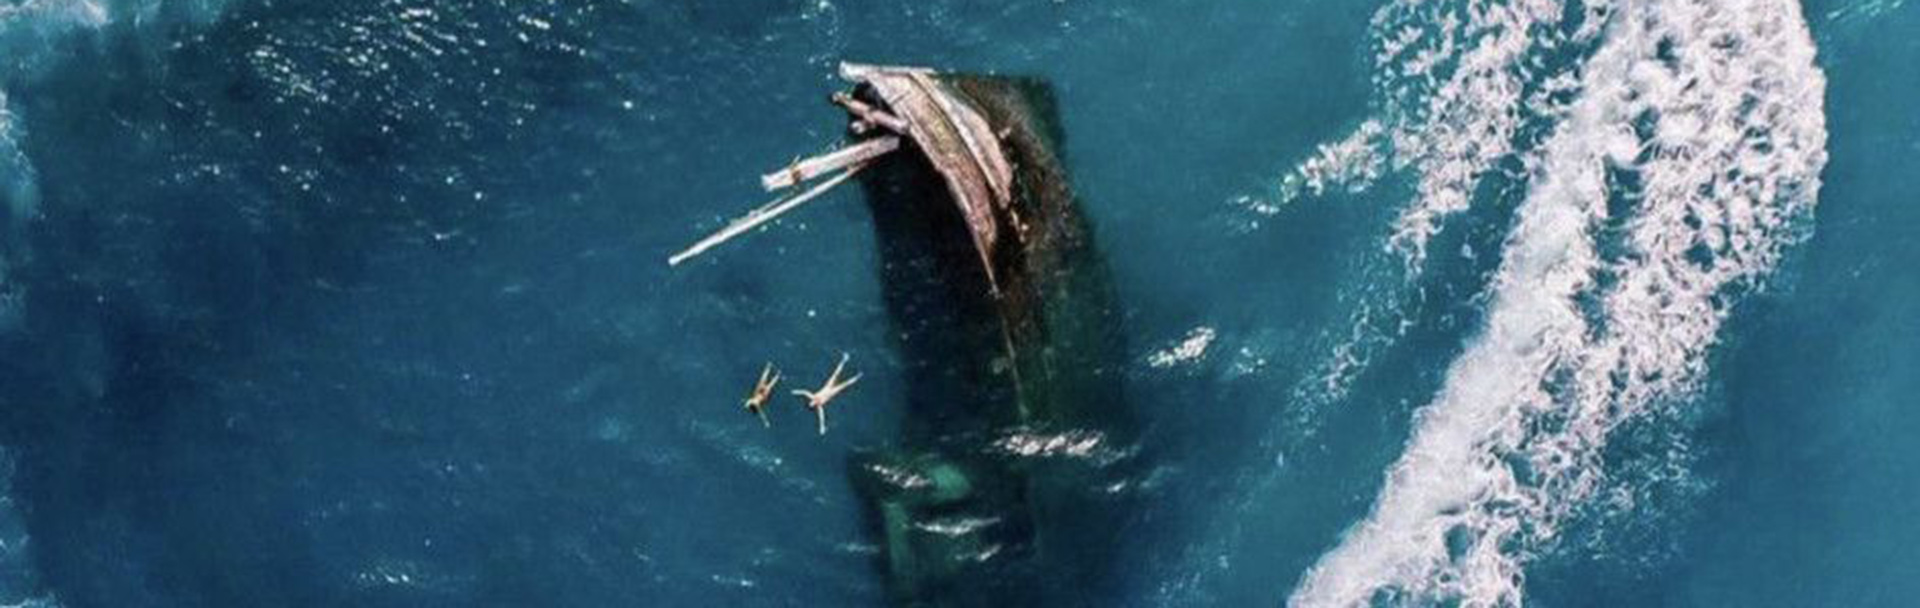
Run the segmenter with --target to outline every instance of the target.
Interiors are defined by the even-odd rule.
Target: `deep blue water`
[[[887,598],[846,458],[897,439],[908,369],[882,296],[879,247],[860,191],[850,188],[677,269],[665,257],[763,199],[754,176],[842,138],[842,113],[824,103],[842,59],[1041,77],[1058,95],[1065,162],[1114,280],[1124,342],[1117,374],[1143,432],[1104,451],[1131,454],[1119,549],[1081,556],[1113,582],[1085,596],[1098,605],[1908,605],[1920,591],[1920,525],[1906,517],[1920,494],[1920,414],[1905,406],[1920,389],[1919,247],[1920,9],[1898,0],[1204,2],[496,0],[0,0],[0,606],[873,605]],[[764,360],[779,361],[796,387],[821,377],[843,350],[863,377],[819,437],[796,404],[778,401],[772,430],[737,409]]]

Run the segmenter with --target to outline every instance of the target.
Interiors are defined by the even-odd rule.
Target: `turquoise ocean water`
[[[1920,594],[1918,414],[1906,405],[1920,389],[1920,207],[1920,8],[1899,0],[866,1],[862,0],[0,0],[0,606],[876,605],[887,598],[845,461],[895,438],[906,383],[868,209],[851,188],[678,269],[664,257],[764,199],[754,176],[840,139],[844,120],[824,100],[844,59],[1043,78],[1057,93],[1066,163],[1113,277],[1126,349],[1114,374],[1144,429],[1126,444],[1016,458],[1134,457],[1118,551],[1082,556],[1115,582],[1085,595],[1088,605],[1466,605],[1901,606]],[[864,375],[820,437],[793,403],[779,402],[771,431],[736,409],[763,360],[780,361],[798,387],[845,351]]]

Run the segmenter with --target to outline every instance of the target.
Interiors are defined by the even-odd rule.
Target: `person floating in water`
[[[747,411],[758,416],[766,427],[771,427],[765,408],[775,386],[781,378],[780,372],[769,362],[764,368],[750,395],[745,399],[744,406]]]
[[[844,352],[842,358],[823,385],[817,391],[793,390],[792,394],[804,397],[807,401],[805,407],[817,415],[820,435],[824,435],[826,431],[825,408],[830,401],[861,378],[860,373],[843,381],[839,378],[851,356]]]

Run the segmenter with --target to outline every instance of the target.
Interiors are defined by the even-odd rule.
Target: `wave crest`
[[[1530,187],[1505,244],[1483,331],[1451,367],[1438,397],[1417,413],[1412,436],[1368,515],[1308,573],[1290,603],[1305,606],[1343,606],[1380,601],[1515,605],[1522,600],[1525,562],[1554,539],[1564,518],[1605,481],[1599,454],[1616,426],[1691,393],[1736,295],[1770,272],[1787,246],[1803,235],[1825,161],[1824,77],[1813,62],[1814,46],[1796,3],[1786,0],[1587,3],[1577,37],[1596,35],[1598,47],[1558,87],[1572,95],[1549,136],[1535,149],[1511,150],[1519,78],[1528,77],[1526,32],[1571,13],[1556,1],[1466,2],[1449,10],[1410,0],[1383,9],[1376,28],[1412,15],[1431,26],[1415,31],[1396,29],[1383,51],[1415,73],[1427,66],[1458,63],[1432,96],[1409,93],[1428,102],[1412,108],[1422,137],[1392,143],[1413,148],[1422,194],[1403,216],[1397,240],[1418,252],[1438,219],[1466,208],[1479,175],[1495,160],[1518,153]]]

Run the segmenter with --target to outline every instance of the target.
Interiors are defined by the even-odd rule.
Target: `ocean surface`
[[[1055,89],[1067,167],[1114,281],[1125,346],[1113,371],[1143,431],[1100,452],[1138,454],[1118,550],[1084,558],[1118,582],[1086,600],[1099,605],[1903,606],[1920,597],[1920,407],[1920,21],[1920,7],[1901,0],[541,0],[0,0],[0,606],[792,606],[885,604],[888,595],[846,466],[851,453],[894,441],[905,384],[869,209],[851,187],[678,268],[664,258],[765,199],[755,176],[842,140],[845,114],[825,103],[842,60],[1039,77]],[[798,387],[822,377],[844,350],[863,380],[836,403],[826,436],[783,394],[766,429],[738,401],[769,359]],[[1035,449],[1013,456],[1094,459],[1084,451]]]

